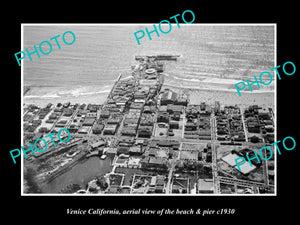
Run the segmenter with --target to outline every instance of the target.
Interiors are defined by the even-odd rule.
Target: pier
[[[137,55],[136,57],[135,55],[135,60],[143,60],[147,59],[160,60],[175,60],[176,62],[177,58],[181,57],[181,55],[147,55],[143,56],[141,55]]]

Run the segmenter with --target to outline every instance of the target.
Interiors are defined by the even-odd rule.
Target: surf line
[[[288,76],[289,76],[293,75],[296,71],[296,67],[294,63],[290,61],[288,61],[284,63],[282,67],[282,71]],[[271,84],[273,80],[272,74],[270,72],[266,71],[263,71],[259,76],[260,83],[267,86]],[[246,83],[244,82],[239,82],[235,84],[235,87],[237,91],[239,96],[241,96],[240,91],[245,89],[246,87]],[[256,76],[254,76],[254,79],[255,81],[251,83],[249,83],[248,78],[246,81],[249,88],[252,93],[253,89],[251,87],[251,86],[256,84],[259,90],[260,86]],[[275,70],[279,80],[281,80],[281,77],[279,73],[278,68],[282,66],[279,65],[275,67],[270,69],[271,71],[274,70]],[[267,74],[270,78],[270,82],[269,80],[266,84],[262,79],[262,76],[265,74]],[[293,67],[293,71],[291,72],[287,72],[285,67],[286,67],[287,64],[289,64]],[[238,88],[238,84],[239,86],[240,84],[244,85],[240,88]]]

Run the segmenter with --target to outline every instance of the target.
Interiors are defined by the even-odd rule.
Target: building
[[[137,124],[131,124],[131,126],[124,126],[121,132],[122,135],[127,136],[136,136],[136,132]]]
[[[153,126],[139,126],[138,131],[138,137],[143,138],[150,138],[152,134]]]
[[[185,125],[185,130],[188,131],[193,131],[197,130],[198,127],[196,123],[192,122],[187,122]]]
[[[165,177],[161,175],[157,175],[156,177],[155,192],[156,193],[163,193],[165,186]]]
[[[178,97],[177,96],[176,102],[175,100],[174,104],[177,105],[187,106],[188,102],[187,98],[182,96]]]
[[[155,187],[157,179],[157,177],[156,176],[152,176],[151,179],[150,183],[150,187]]]
[[[211,135],[211,131],[209,130],[198,130],[197,132],[199,136],[208,136],[210,139]]]
[[[119,146],[117,149],[117,155],[124,154],[125,155],[129,155],[129,153],[130,155],[129,150],[131,148],[123,146]]]
[[[231,153],[221,158],[224,161],[231,166],[239,170],[237,167],[235,160],[236,159],[237,159],[242,156],[239,155],[234,153]],[[246,162],[244,164],[240,165],[239,166],[241,170],[240,172],[245,175],[250,173],[252,171],[256,169],[256,166],[254,165],[250,166],[249,160],[248,162],[246,159]],[[238,162],[239,163],[244,159],[239,159]]]
[[[154,118],[151,114],[147,114],[143,113],[141,116],[140,121],[140,125],[151,126],[154,124]]]
[[[94,149],[98,147],[104,146],[106,143],[103,141],[98,141],[89,145],[92,147],[90,148]]]
[[[96,114],[95,118],[97,115],[96,113],[99,107],[99,105],[93,105],[95,104],[91,105],[88,105],[87,109],[92,113],[95,113]]]
[[[148,156],[147,156],[140,161],[142,170],[143,169],[150,169],[163,170],[167,170],[167,159],[165,158],[159,158]]]
[[[100,118],[105,119],[109,118],[110,114],[111,113],[107,110],[102,110],[100,116]]]
[[[158,111],[161,112],[167,112],[167,105],[162,105],[160,106]]]
[[[115,160],[114,164],[115,166],[120,167],[126,167],[124,168],[128,167],[128,159],[129,161],[128,157],[119,157]]]
[[[260,109],[258,111],[258,116],[263,119],[265,120],[269,120],[270,118],[270,113],[268,109],[264,108]]]
[[[161,122],[168,123],[169,121],[169,114],[166,112],[158,112],[157,118],[157,122]]]
[[[168,90],[164,92],[161,97],[161,105],[175,104],[173,103],[175,103],[177,98],[177,94],[174,92],[170,90]]]
[[[142,160],[139,158],[130,157],[128,160],[128,163],[127,164],[128,168],[140,168],[141,166],[140,161]]]
[[[168,104],[167,107],[167,112],[172,114],[175,113],[182,113],[184,108],[184,107],[185,106],[181,105]]]
[[[220,102],[219,101],[215,101],[215,105],[214,110],[216,114],[220,113]]]
[[[167,160],[164,158],[160,158],[150,157],[148,165],[148,167],[158,169],[167,170]]]
[[[157,154],[158,148],[154,147],[150,147],[148,151],[148,155],[152,157],[157,157]]]
[[[121,115],[117,114],[111,114],[108,119],[107,122],[107,124],[120,124],[122,120],[122,119]]]
[[[85,116],[88,112],[88,110],[80,110],[82,109],[78,110],[77,115],[77,117]]]
[[[212,152],[207,152],[206,157],[206,162],[211,163],[212,161]]]
[[[199,193],[213,194],[214,192],[213,179],[199,179],[197,184],[198,192]]]
[[[102,134],[113,135],[115,134],[117,129],[117,125],[115,124],[107,124],[104,129],[103,132],[104,133]]]
[[[132,156],[138,155],[142,155],[143,151],[142,150],[142,146],[140,145],[133,145],[135,146],[131,146],[129,149],[129,154]]]
[[[133,146],[133,145],[135,142],[134,137],[120,137],[119,140],[118,145],[121,146]]]
[[[172,129],[179,129],[179,122],[177,121],[169,121],[169,128]]]
[[[88,134],[90,128],[86,127],[82,127],[78,130],[78,134]]]
[[[148,167],[149,162],[150,158],[151,157],[147,156],[140,161],[141,167],[143,169],[147,169]]]
[[[92,132],[95,134],[101,134],[102,130],[104,129],[104,125],[102,124],[95,124],[92,129]]]
[[[181,151],[180,155],[180,159],[183,160],[188,160],[197,161],[198,159],[198,151]]]
[[[146,93],[142,91],[136,91],[134,94],[134,99],[143,99],[147,98],[148,93]]]
[[[106,155],[112,158],[117,154],[117,148],[105,148],[103,152],[105,152]]]
[[[79,126],[75,124],[71,124],[68,129],[71,133],[76,133],[77,132],[79,127],[77,127]]]
[[[143,111],[143,113],[153,113],[154,112],[153,107],[148,106],[144,106]]]
[[[97,113],[93,112],[90,112],[86,114],[86,117],[89,118],[95,118],[93,119],[97,118]]]
[[[93,126],[93,125],[95,121],[95,119],[93,118],[85,118],[85,119],[82,124],[84,126]]]
[[[252,133],[260,133],[260,127],[258,123],[256,122],[249,122],[248,125],[248,131]]]
[[[172,185],[172,193],[186,193],[188,192],[189,178],[176,178],[176,176],[173,180]]]

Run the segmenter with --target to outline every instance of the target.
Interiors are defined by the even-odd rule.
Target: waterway
[[[103,174],[110,172],[112,168],[111,163],[111,158],[108,157],[104,160],[99,159],[99,157],[91,157],[87,159],[84,159],[86,160],[80,162],[71,168],[71,169],[59,176],[49,183],[44,185],[42,189],[44,193],[59,193],[61,189],[65,187],[69,184],[74,183],[78,184],[82,187],[81,188],[85,189],[87,183],[98,175]]]

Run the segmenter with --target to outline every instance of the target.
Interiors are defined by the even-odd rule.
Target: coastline
[[[192,104],[199,104],[202,102],[206,102],[210,104],[214,104],[217,101],[224,105],[234,104],[247,106],[256,104],[274,108],[275,106],[275,93],[274,86],[269,86],[251,91],[249,90],[243,90],[240,97],[234,86],[235,80],[231,79],[213,78],[207,78],[201,82],[193,82],[192,80],[188,81],[177,82],[173,79],[171,79],[163,74],[164,82],[162,89],[170,89],[180,93],[184,93],[189,95],[191,105]],[[110,84],[101,86],[97,85],[61,87],[63,86],[44,86],[24,85],[23,99],[25,105],[34,104],[43,107],[50,103],[54,104],[61,103],[70,102],[73,104],[103,104],[106,100],[114,84]],[[125,80],[133,76],[123,76],[121,80]]]
[[[180,93],[184,93],[189,95],[190,104],[200,104],[201,102],[205,102],[209,104],[213,104],[218,101],[223,105],[230,105],[234,104],[246,106],[257,104],[258,105],[266,106],[271,108],[275,108],[275,91],[258,91],[248,92],[246,91],[242,92],[242,97],[238,96],[237,91],[222,90],[200,89],[183,87],[183,88],[170,85],[164,84],[162,89],[170,89]],[[73,104],[77,103],[80,104],[103,104],[108,96],[109,92],[99,93],[86,95],[76,96],[52,96],[46,97],[23,96],[25,105],[33,104],[37,105],[41,107],[45,107],[49,103],[55,104],[60,103],[70,102]]]
[[[107,97],[107,95],[103,94],[101,95],[89,96],[73,97],[63,98],[65,97],[53,98],[36,98],[24,99],[24,104],[27,105],[32,104],[37,105],[41,107],[43,107],[47,106],[48,103],[51,103],[55,105],[59,103],[63,103],[70,102],[73,104],[77,104],[75,103],[82,104],[100,104],[100,105],[104,103]]]
[[[79,87],[37,87],[33,86],[29,88],[23,96],[23,101],[25,105],[34,104],[43,107],[50,103],[54,104],[61,103],[70,102],[76,104],[76,103],[81,104],[85,103],[86,104],[103,104],[108,96],[111,89],[111,85],[107,86],[99,87],[95,86]]]
[[[219,101],[221,105],[235,105],[235,104],[247,107],[248,106],[257,104],[268,107],[275,109],[275,91],[261,91],[255,90],[252,92],[245,91],[241,92],[243,96],[238,96],[237,92],[232,90],[227,90],[219,89],[221,90],[204,89],[189,87],[190,88],[184,87],[177,87],[168,84],[164,84],[162,89],[170,89],[180,93],[189,94],[190,104],[200,104],[201,102],[205,102],[214,105],[215,101]]]

